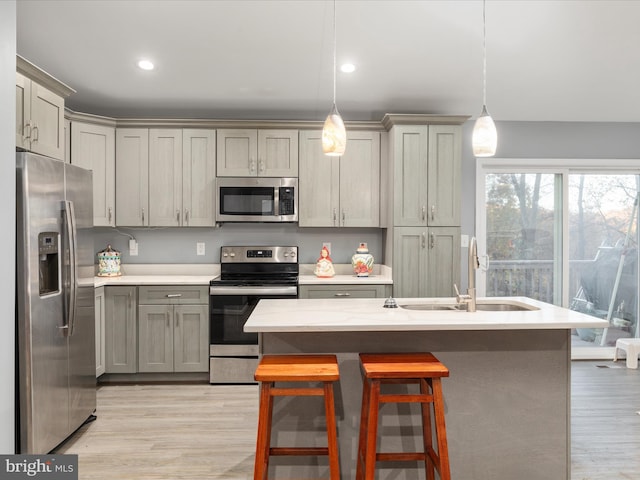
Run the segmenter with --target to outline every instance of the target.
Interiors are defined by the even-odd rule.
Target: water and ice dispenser
[[[38,235],[39,269],[39,292],[40,296],[49,294],[59,292],[60,288],[59,261],[60,256],[59,247],[59,234],[56,232],[43,232]]]

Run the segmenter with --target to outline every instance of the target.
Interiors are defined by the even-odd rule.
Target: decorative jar
[[[352,266],[354,270],[355,275],[359,277],[366,277],[373,272],[374,257],[370,254],[366,243],[360,243],[355,253],[352,258]]]
[[[113,249],[109,244],[106,249],[97,254],[98,260],[98,276],[110,277],[111,276],[120,276],[121,274],[120,268],[121,264],[121,253]]]

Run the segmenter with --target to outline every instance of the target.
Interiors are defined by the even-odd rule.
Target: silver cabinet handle
[[[422,235],[422,240],[421,244],[422,248],[425,248],[426,246],[426,232],[423,232]]]
[[[34,137],[33,137],[32,141],[35,142],[39,140],[39,132],[37,124],[34,123],[33,128]]]
[[[183,295],[179,293],[174,293],[176,294],[168,294],[167,293],[166,298],[179,298]]]
[[[249,162],[249,167],[250,173],[254,173],[256,170],[256,162],[254,159],[250,159]]]
[[[264,160],[259,160],[259,171],[264,173],[265,171],[265,165]]]
[[[176,220],[178,225],[180,225],[180,210],[176,210]]]
[[[108,222],[111,223],[112,219],[112,207],[109,207],[108,212]]]
[[[350,293],[346,292],[342,292],[344,293],[337,293],[333,295],[336,297],[350,297]]]
[[[345,226],[345,220],[346,218],[345,211],[343,208],[342,213],[342,226]]]
[[[142,213],[142,225],[144,225],[145,221],[145,210],[144,208],[140,209],[142,210],[141,215]]]
[[[433,233],[432,232],[430,236],[431,238],[430,247],[433,248],[435,247],[435,234]]]
[[[166,320],[167,324],[167,327],[170,327],[170,313],[168,309],[165,313]]]
[[[336,226],[337,214],[336,208],[334,208],[333,211],[333,222],[334,226]]]
[[[425,221],[426,219],[426,206],[423,205],[421,210],[422,214],[422,220]]]
[[[185,209],[185,224],[188,224],[190,220],[190,213],[189,209]]]
[[[175,316],[175,328],[177,328],[179,327],[180,313],[176,313]]]
[[[435,205],[432,205],[431,208],[431,220],[433,221],[435,218],[435,212],[436,208]]]
[[[23,130],[23,140],[30,140],[32,131],[32,127],[31,122],[28,122],[24,125]]]

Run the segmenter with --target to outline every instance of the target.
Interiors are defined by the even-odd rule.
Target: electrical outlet
[[[323,242],[322,246],[327,248],[330,253],[332,253],[332,249],[331,244],[330,242]]]
[[[130,239],[129,242],[129,255],[132,256],[137,256],[138,254],[138,245],[136,240],[134,239]]]
[[[202,256],[205,255],[205,243],[203,242],[197,242],[197,254],[198,256]]]

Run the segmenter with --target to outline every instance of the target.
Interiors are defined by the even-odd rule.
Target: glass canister
[[[109,244],[106,249],[97,254],[98,260],[98,276],[121,276],[120,266],[121,267],[121,253],[113,249]]]
[[[366,243],[360,243],[355,253],[352,258],[352,266],[357,277],[367,277],[373,272],[374,257],[370,254]]]

